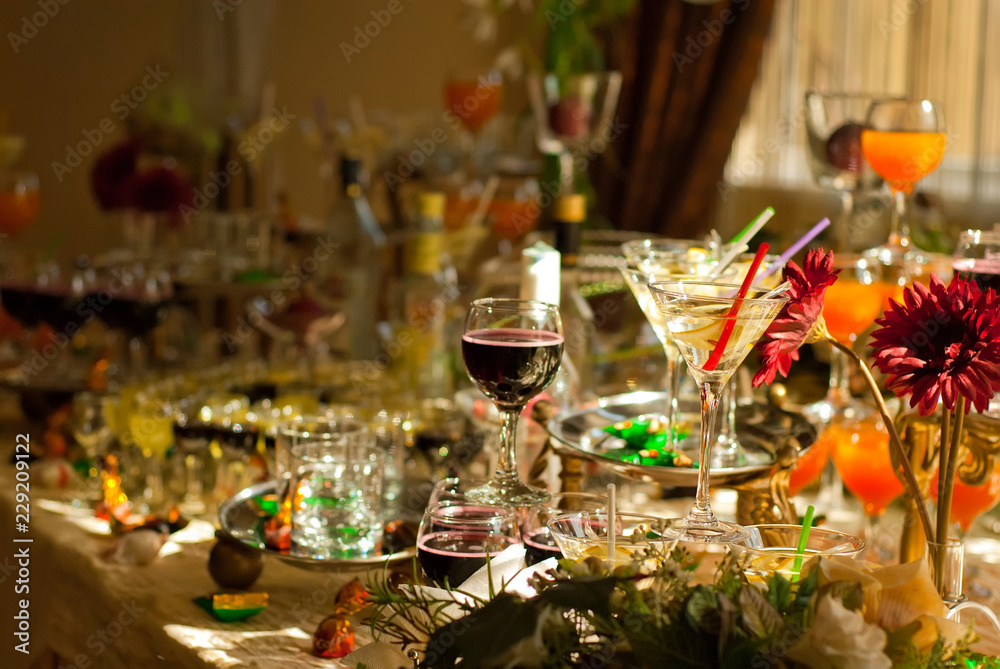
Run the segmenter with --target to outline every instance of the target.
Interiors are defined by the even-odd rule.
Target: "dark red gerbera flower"
[[[177,215],[183,205],[191,206],[193,201],[193,190],[191,185],[183,175],[175,169],[164,166],[158,166],[135,174],[126,185],[126,198],[128,206],[144,212],[165,212]]]
[[[917,407],[921,416],[933,413],[940,400],[948,410],[954,410],[959,394],[967,399],[966,413],[974,406],[980,412],[987,410],[991,399],[1000,389],[1000,304],[993,289],[984,292],[972,281],[956,277],[947,287],[936,275],[931,275],[929,288],[919,283],[904,290],[904,304],[893,301],[882,318],[875,322],[882,327],[873,333],[876,366],[888,377],[887,387],[899,396],[911,395],[910,406]]]
[[[783,279],[791,284],[789,290],[790,298],[758,343],[761,361],[761,366],[753,380],[754,387],[773,382],[778,372],[787,377],[792,361],[798,360],[798,350],[806,339],[822,312],[825,289],[835,282],[840,271],[833,269],[833,251],[824,253],[823,249],[813,249],[806,254],[802,269],[791,260],[783,269]]]
[[[106,211],[120,209],[127,206],[126,186],[136,172],[141,145],[137,140],[129,140],[118,145],[103,154],[95,161],[91,174],[91,187],[101,209]]]

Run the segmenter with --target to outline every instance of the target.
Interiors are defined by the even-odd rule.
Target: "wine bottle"
[[[577,194],[559,196],[554,206],[555,234],[555,248],[560,253],[559,306],[565,335],[565,349],[579,376],[581,397],[586,397],[592,393],[592,376],[593,362],[592,345],[595,328],[595,315],[580,290],[578,262],[581,239],[581,225],[586,217],[586,205],[584,196]]]
[[[383,259],[387,238],[374,216],[361,186],[362,165],[359,159],[346,157],[341,160],[342,195],[334,204],[327,219],[328,238],[336,248],[328,263],[334,275],[335,292],[340,298],[347,317],[345,326],[348,330],[347,355],[353,360],[372,360],[378,353],[377,325],[379,318],[379,307],[383,294]]]

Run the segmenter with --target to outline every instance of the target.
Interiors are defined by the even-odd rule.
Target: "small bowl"
[[[777,572],[790,580],[795,573],[796,549],[802,529],[801,525],[779,524],[763,524],[745,527],[751,533],[746,546],[735,545],[731,548],[736,553],[737,561],[747,581],[759,585],[764,585],[766,578]],[[818,555],[825,556],[837,555],[856,559],[866,547],[860,538],[831,529],[814,527],[810,529],[801,564]]]
[[[662,534],[666,519],[648,515],[632,513],[618,513],[615,517],[615,552],[613,560],[615,566],[626,565],[638,559],[646,566],[654,568],[669,556],[677,541]],[[606,561],[608,554],[608,513],[601,511],[560,515],[548,523],[548,527],[565,559],[582,560],[592,556]],[[651,549],[656,554],[651,561],[646,549]]]

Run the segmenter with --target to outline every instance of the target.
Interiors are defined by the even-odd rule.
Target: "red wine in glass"
[[[71,322],[78,321],[81,325],[85,319],[77,315],[76,310],[80,298],[71,294],[69,287],[45,287],[32,284],[15,284],[3,284],[0,295],[4,309],[25,327],[35,327],[42,323],[46,323],[56,331],[65,331]]]
[[[495,557],[516,541],[512,537],[480,530],[453,528],[447,531],[431,532],[420,537],[417,544],[417,552],[418,560],[426,576],[438,586],[444,587],[446,581],[452,587],[458,587],[466,580],[487,563],[488,557]]]
[[[484,393],[493,399],[500,408],[520,408],[552,382],[559,368],[563,352],[564,338],[559,332],[513,328],[492,328],[476,330],[464,333],[462,339],[463,356],[468,373]]]
[[[985,291],[991,288],[1000,294],[1000,259],[992,258],[983,259],[956,259],[953,266],[955,271],[959,276],[975,282],[981,290]]]
[[[562,554],[552,535],[548,528],[539,528],[525,535],[523,541],[525,549],[525,560],[526,566],[531,566],[551,557],[561,558]]]

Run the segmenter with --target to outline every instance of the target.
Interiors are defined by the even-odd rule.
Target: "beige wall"
[[[40,218],[23,236],[31,248],[61,242],[60,255],[96,251],[109,241],[108,226],[90,195],[88,177],[93,154],[59,182],[51,163],[66,160],[66,145],[82,141],[84,130],[94,130],[107,117],[117,130],[98,147],[98,152],[123,136],[122,127],[110,105],[140,81],[146,64],[158,63],[165,71],[181,73],[194,58],[190,46],[199,42],[191,34],[193,2],[197,1],[208,32],[223,30],[239,11],[266,17],[261,0],[216,0],[216,6],[227,2],[238,6],[218,19],[211,0],[70,0],[15,53],[6,34],[21,31],[23,18],[41,11],[37,0],[1,0],[0,25],[4,38],[0,48],[0,109],[9,110],[9,129],[27,137],[29,145],[20,165],[37,171],[43,191]],[[339,43],[353,40],[355,27],[371,20],[370,11],[385,9],[390,0],[284,0],[274,3],[270,46],[263,66],[276,83],[276,102],[295,114],[312,115],[312,96],[322,92],[334,112],[346,112],[346,94],[356,93],[369,108],[440,109],[443,74],[451,68],[490,63],[495,48],[473,42],[469,32],[460,26],[461,0],[399,0],[402,11],[348,64]]]

